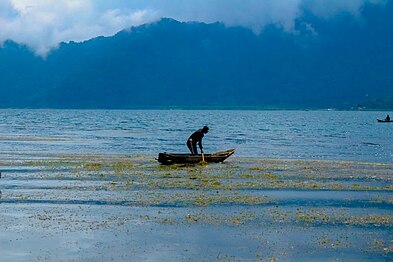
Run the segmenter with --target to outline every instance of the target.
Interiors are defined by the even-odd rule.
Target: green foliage
[[[360,108],[369,109],[388,110],[392,110],[393,108],[393,96],[390,92],[389,94],[388,92],[387,97],[383,98],[374,99],[370,101],[359,105]]]

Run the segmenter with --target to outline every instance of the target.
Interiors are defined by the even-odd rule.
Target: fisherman
[[[387,117],[386,116],[385,121],[390,121],[390,116],[388,114]]]
[[[187,146],[192,154],[194,155],[198,154],[197,147],[197,143],[199,143],[199,147],[201,151],[202,155],[203,153],[202,139],[204,136],[204,134],[207,134],[209,130],[209,127],[207,126],[202,127],[204,128],[199,129],[192,134],[188,139],[187,142]]]

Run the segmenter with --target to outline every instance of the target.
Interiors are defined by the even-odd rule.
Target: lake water
[[[237,148],[236,156],[288,159],[306,159],[349,160],[393,163],[393,123],[377,123],[376,119],[385,117],[390,112],[334,111],[252,111],[220,110],[27,110],[0,110],[0,149],[3,154],[34,152],[43,153],[72,153],[149,154],[155,155],[159,152],[188,152],[185,142],[193,131],[205,125],[210,126],[210,131],[203,139],[206,154],[230,148]]]
[[[124,110],[0,110],[0,233],[1,261],[188,261],[313,261],[317,256],[320,261],[392,261],[393,201],[393,148],[390,144],[393,133],[393,124],[376,122],[376,118],[383,118],[389,112],[285,111],[258,111]],[[236,154],[223,164],[183,166],[163,166],[153,160],[159,151],[188,152],[185,143],[192,131],[206,124],[212,129],[204,139],[206,153],[233,147],[237,148]],[[316,161],[321,160],[355,160],[360,162]]]

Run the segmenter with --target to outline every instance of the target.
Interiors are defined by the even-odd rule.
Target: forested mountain
[[[241,27],[227,27],[220,23],[183,23],[170,19],[166,19],[122,31],[111,37],[99,37],[80,43],[63,43],[44,58],[37,56],[25,46],[9,41],[4,42],[0,50],[0,108],[127,108],[150,107],[195,107],[204,106],[237,107],[246,106],[266,108],[349,108],[362,103],[375,108],[375,103],[366,103],[393,93],[393,1],[389,1],[386,6],[366,5],[359,19],[346,13],[333,18],[324,19],[308,14],[297,20],[294,31],[288,32],[273,25],[267,26],[258,34]],[[393,108],[393,104],[386,107]]]

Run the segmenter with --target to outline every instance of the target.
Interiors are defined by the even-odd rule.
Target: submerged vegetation
[[[130,230],[136,223],[172,227],[212,226],[229,230],[234,226],[239,226],[252,241],[269,242],[271,234],[285,242],[286,233],[307,235],[305,242],[321,250],[328,250],[353,248],[358,237],[349,232],[355,230],[369,234],[361,240],[362,252],[377,253],[380,257],[392,258],[391,234],[393,227],[393,185],[393,165],[341,161],[288,160],[235,158],[223,164],[162,166],[155,162],[152,156],[100,155],[57,155],[43,157],[24,157],[1,159],[1,163],[11,172],[3,172],[1,188],[1,203],[17,206],[21,204],[43,205],[40,212],[27,212],[20,224],[30,227],[56,230],[60,228],[64,232],[117,230]],[[4,213],[0,213],[3,230],[11,230],[14,226]],[[288,251],[280,252],[271,247],[271,252],[264,259],[288,256]],[[117,207],[128,211],[124,213],[104,213],[108,207]],[[106,207],[95,216],[88,215],[93,206]],[[256,248],[253,260],[262,256]],[[233,257],[229,254],[221,253],[220,257]],[[73,205],[79,212],[69,212]],[[334,235],[329,231],[341,233]],[[54,208],[48,209],[47,204]]]

